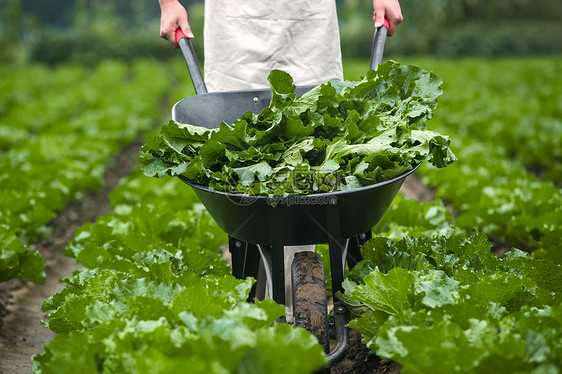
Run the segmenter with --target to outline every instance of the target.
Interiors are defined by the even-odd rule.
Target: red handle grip
[[[386,30],[390,29],[390,24],[388,19],[386,18],[384,18],[383,24],[380,26],[376,28],[380,28],[384,26],[388,29]],[[375,14],[373,17],[373,22],[375,22]]]
[[[175,38],[177,43],[179,43],[179,40],[183,38],[188,38],[185,34],[181,29],[177,29],[175,33]]]

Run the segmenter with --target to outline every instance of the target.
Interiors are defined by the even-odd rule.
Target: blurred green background
[[[178,57],[165,41],[159,38],[159,8],[157,0],[0,0],[0,62],[18,64],[30,61],[52,64],[71,62],[92,65],[103,59],[110,58],[129,60],[139,57],[162,59]],[[562,0],[427,0],[423,1],[401,0],[404,21],[397,29],[395,36],[387,40],[386,57],[414,55],[455,58],[463,56],[496,57],[534,55],[559,55],[562,51]],[[345,59],[369,57],[373,33],[371,0],[337,0],[339,14],[342,49]],[[193,42],[199,56],[203,60],[203,0],[183,0],[182,4],[188,9],[191,24],[196,37]]]

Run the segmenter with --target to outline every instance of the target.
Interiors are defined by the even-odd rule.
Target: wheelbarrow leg
[[[338,213],[332,210],[327,218],[328,230],[329,233],[328,238],[332,284],[332,291],[334,295],[339,291],[344,292],[342,285],[345,274],[345,264],[343,256],[345,252],[345,241],[342,241],[340,233],[339,218]]]
[[[247,277],[252,277],[258,280],[258,276],[260,261],[260,255],[256,245],[244,242],[229,236],[229,248],[232,258],[232,275],[238,279],[244,279]],[[255,283],[249,295],[248,301],[252,301],[254,299],[256,291],[256,285]]]
[[[257,245],[258,250],[260,254],[261,258],[258,275],[256,283],[256,293],[255,297],[259,300],[264,300],[268,296],[272,294],[272,282],[271,247],[268,245]]]
[[[370,230],[357,236],[349,239],[349,243],[347,247],[347,263],[350,269],[354,267],[358,262],[362,260],[362,256],[360,251],[360,247],[367,241],[372,238],[372,233]]]
[[[284,246],[280,244],[272,244],[271,247],[271,260],[272,264],[271,268],[272,272],[273,293],[272,297],[274,301],[282,305],[285,305],[285,285]]]
[[[334,296],[338,292],[344,292],[342,284],[345,276],[345,254],[349,255],[349,240],[342,240],[340,232],[339,216],[335,206],[328,210],[327,223],[329,235],[328,240],[330,259],[332,282],[332,291]],[[347,309],[341,302],[335,301],[334,306],[335,328],[336,330],[337,344],[334,350],[330,352],[327,356],[330,366],[342,360],[347,352],[349,345],[349,331],[347,327],[348,317]]]

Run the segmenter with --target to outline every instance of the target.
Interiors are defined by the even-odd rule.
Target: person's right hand
[[[175,35],[176,30],[181,29],[188,38],[193,38],[194,36],[189,26],[187,13],[184,7],[176,0],[159,0],[161,12],[160,36],[170,42],[174,49],[177,49],[179,46],[176,40]]]
[[[376,28],[381,27],[385,18],[389,21],[388,35],[392,36],[398,23],[402,22],[403,18],[399,4],[399,0],[373,0],[374,10],[374,14],[373,18]]]

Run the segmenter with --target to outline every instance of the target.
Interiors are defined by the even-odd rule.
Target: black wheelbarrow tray
[[[229,236],[229,247],[232,257],[232,273],[237,278],[253,277],[258,280],[250,295],[250,299],[265,297],[266,292],[278,303],[285,304],[285,290],[284,247],[294,245],[329,244],[332,286],[333,294],[342,290],[346,262],[351,269],[361,258],[359,247],[371,237],[371,229],[383,216],[399,190],[405,178],[419,168],[419,163],[411,170],[397,177],[377,184],[345,191],[273,198],[208,190],[207,187],[191,183],[181,176],[181,180],[191,186],[214,220]],[[341,302],[334,302],[334,317],[337,346],[330,351],[328,335],[329,328],[324,270],[319,256],[310,252],[303,252],[295,255],[292,266],[293,302],[294,325],[303,327],[315,334],[323,346],[331,365],[344,357],[348,347],[347,310]],[[270,104],[271,89],[265,89],[209,93],[206,88],[192,45],[179,29],[176,36],[189,70],[197,95],[186,98],[176,103],[172,110],[172,117],[175,121],[214,129],[222,122],[231,123],[248,111],[259,113]],[[371,64],[371,69],[380,64],[388,25],[375,31]],[[301,95],[314,86],[304,86],[296,88],[296,94]],[[311,293],[301,292],[312,286],[319,287],[324,291]]]

